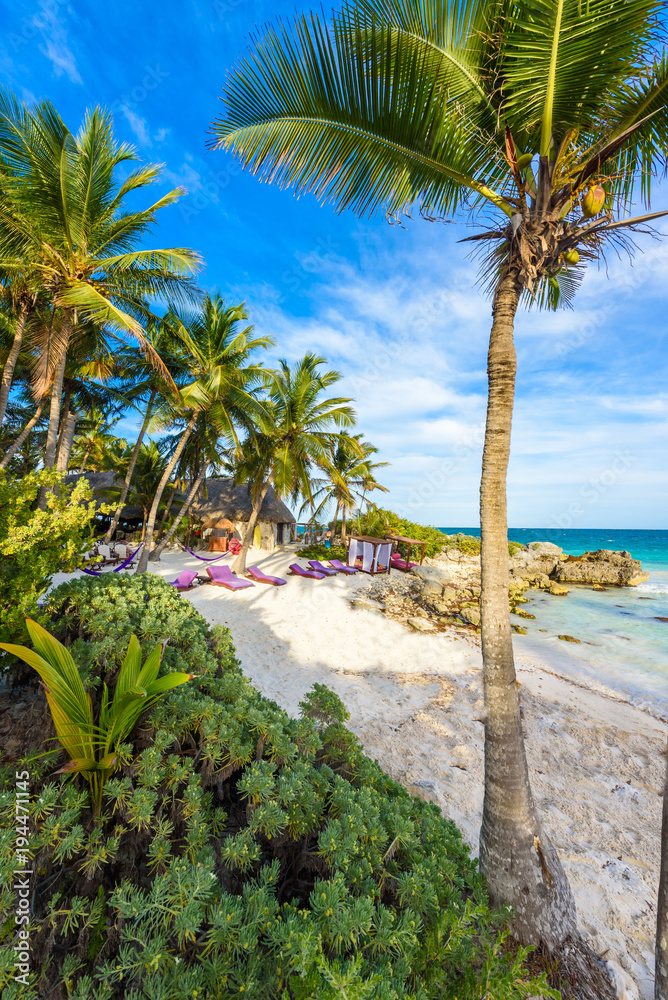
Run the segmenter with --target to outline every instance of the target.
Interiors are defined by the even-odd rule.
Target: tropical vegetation
[[[141,724],[117,746],[122,768],[104,780],[98,811],[88,786],[55,773],[71,755],[68,734],[41,756],[45,725],[16,731],[18,747],[0,770],[0,809],[5,830],[14,819],[16,772],[31,771],[30,823],[33,857],[30,971],[16,984],[13,952],[0,965],[0,989],[8,1000],[41,1000],[53,996],[191,1000],[195,997],[313,998],[378,997],[382,1000],[476,1000],[484,995],[504,1000],[559,994],[525,969],[525,952],[507,950],[504,914],[489,908],[484,883],[458,831],[435,806],[412,797],[364,754],[356,737],[344,725],[348,713],[336,695],[317,684],[302,700],[300,718],[292,718],[256,691],[240,671],[227,628],[210,628],[193,606],[153,573],[127,578],[114,575],[66,582],[50,595],[50,633],[66,646],[76,682],[84,685],[96,718],[107,702],[106,679],[118,672],[116,701],[131,647],[133,670],[152,659],[164,687],[178,684],[143,714]],[[0,897],[0,926],[7,928],[14,911],[11,874],[17,863],[12,838],[0,841],[3,887]],[[47,658],[58,645],[41,632],[37,642]],[[156,643],[167,639],[161,665]],[[183,685],[180,677],[198,674]]]
[[[253,41],[249,53],[225,83],[226,111],[213,125],[214,146],[233,152],[256,176],[366,216],[379,210],[395,220],[415,210],[428,219],[467,218],[477,229],[470,237],[480,262],[481,281],[493,299],[488,359],[488,403],[480,497],[482,581],[481,607],[485,689],[485,793],[479,857],[494,899],[509,901],[515,909],[514,931],[522,941],[542,944],[555,953],[577,935],[575,903],[561,863],[542,826],[532,793],[524,746],[509,619],[506,483],[517,362],[513,338],[514,318],[520,303],[551,309],[571,301],[589,262],[602,258],[608,246],[632,252],[632,233],[666,212],[631,215],[629,209],[638,196],[649,206],[655,176],[664,171],[668,146],[668,59],[664,50],[663,5],[656,0],[519,0],[503,4],[492,0],[416,0],[354,0],[330,14],[305,14],[270,28]],[[668,993],[668,936],[664,934],[660,964]]]

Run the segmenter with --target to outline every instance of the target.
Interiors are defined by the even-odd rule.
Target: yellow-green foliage
[[[36,622],[27,619],[26,624],[33,647],[0,643],[0,647],[30,665],[41,678],[58,738],[71,759],[57,773],[82,773],[91,786],[94,812],[98,814],[101,806],[104,783],[120,763],[120,746],[133,730],[141,714],[167,691],[190,680],[193,674],[173,672],[158,678],[163,647],[159,644],[149,653],[142,667],[141,651],[136,635],[132,635],[118,675],[113,700],[109,701],[107,684],[104,684],[97,726],[94,720],[92,701],[83,683],[79,670],[68,650]]]
[[[28,637],[24,620],[30,616],[45,625],[49,617],[37,604],[47,589],[55,572],[73,570],[80,561],[80,553],[91,534],[91,524],[95,516],[95,507],[89,484],[81,479],[74,488],[64,485],[62,474],[44,470],[31,473],[18,481],[0,470],[0,640],[7,642],[25,641]],[[37,509],[37,499],[41,487],[49,487],[44,511]]]
[[[2,870],[0,982],[3,1000],[175,1000],[345,1000],[479,1000],[484,995],[500,1000],[520,1000],[528,995],[557,996],[523,969],[524,953],[506,956],[500,915],[489,911],[484,884],[455,826],[433,805],[413,798],[369,759],[344,723],[348,713],[335,694],[318,684],[302,703],[297,720],[258,693],[239,670],[227,629],[209,629],[204,619],[160,578],[148,574],[126,581],[106,577],[67,584],[54,593],[51,607],[63,606],[59,635],[92,680],[114,675],[131,629],[147,654],[158,631],[172,635],[172,667],[198,673],[197,678],[167,694],[133,734],[133,761],[106,783],[100,824],[91,826],[87,794],[73,783],[42,776],[54,765],[20,760],[1,772],[0,825],[12,829],[15,769],[31,769],[30,830],[34,855],[34,912],[31,923],[32,971],[29,987],[14,985],[12,871],[16,867],[11,837],[0,840]]]

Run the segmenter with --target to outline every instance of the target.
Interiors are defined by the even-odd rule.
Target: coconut
[[[583,213],[587,218],[591,218],[599,214],[603,207],[606,195],[604,189],[599,184],[591,188],[589,188],[582,201],[582,205]]]
[[[577,250],[573,249],[564,253],[564,259],[567,263],[572,264],[577,264],[579,261],[579,254]]]
[[[533,154],[529,153],[521,154],[517,159],[517,166],[519,170],[525,169],[531,162],[533,158]]]

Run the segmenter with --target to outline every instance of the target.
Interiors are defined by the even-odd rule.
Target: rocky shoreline
[[[455,627],[477,632],[480,625],[480,555],[470,551],[478,539],[460,538],[449,543],[444,550],[413,569],[401,579],[399,573],[375,578],[371,587],[365,585],[362,593],[353,596],[352,603],[357,607],[380,611],[418,631],[439,631]],[[524,547],[511,542],[509,594],[510,613],[521,619],[535,619],[534,615],[522,610],[520,605],[529,602],[524,595],[528,589],[540,589],[558,598],[568,595],[567,583],[590,585],[594,590],[604,590],[610,587],[634,587],[650,577],[628,551],[599,550],[576,556],[565,554],[559,546],[548,542],[532,542]],[[514,632],[526,634],[521,624],[513,624]],[[578,642],[573,637],[564,635],[560,639]]]

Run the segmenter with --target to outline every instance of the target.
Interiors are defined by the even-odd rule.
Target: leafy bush
[[[45,625],[49,615],[39,607],[38,602],[50,585],[53,576],[57,571],[70,572],[80,561],[80,555],[92,533],[91,524],[95,516],[95,506],[89,484],[82,479],[72,488],[64,484],[62,474],[50,471],[31,472],[19,481],[0,471],[0,632],[0,641],[19,642],[28,639],[24,621],[28,616]],[[47,486],[51,488],[47,495],[46,510],[35,509],[40,489]]]
[[[346,546],[333,546],[329,549],[323,544],[316,544],[314,543],[299,550],[299,556],[309,559],[339,559],[345,561],[347,558],[347,550]]]
[[[145,656],[159,635],[172,635],[172,668],[198,673],[198,678],[166,695],[134,733],[134,759],[106,784],[101,824],[93,828],[87,791],[43,776],[51,763],[21,760],[3,769],[0,820],[5,831],[14,825],[14,771],[31,767],[32,898],[36,901],[31,927],[32,971],[28,985],[14,983],[13,900],[11,888],[0,896],[3,951],[0,957],[2,1000],[113,1000],[237,1000],[308,1000],[471,1000],[485,995],[500,1000],[517,1000],[528,995],[558,996],[523,970],[524,952],[507,956],[499,915],[489,912],[483,882],[455,826],[435,806],[413,798],[363,754],[359,742],[344,725],[348,713],[334,694],[318,684],[302,703],[302,716],[295,720],[257,692],[239,670],[227,629],[209,629],[205,620],[163,581],[148,574],[128,581],[106,577],[70,583],[53,593],[53,611],[61,607],[60,634],[74,657],[98,684],[117,670],[130,631],[137,633]],[[11,836],[0,839],[3,885],[9,886],[16,863]]]

